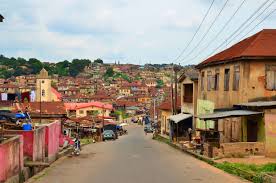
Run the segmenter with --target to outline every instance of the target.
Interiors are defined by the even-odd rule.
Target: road
[[[188,155],[160,142],[152,140],[150,134],[146,136],[143,132],[143,128],[133,125],[128,127],[129,135],[121,136],[118,140],[98,143],[85,146],[79,157],[66,158],[58,161],[52,167],[45,171],[44,175],[35,180],[36,183],[106,183],[110,182],[115,183],[185,183],[200,182],[204,183],[223,182],[231,182],[235,183],[244,182],[244,181],[234,176],[230,175]]]

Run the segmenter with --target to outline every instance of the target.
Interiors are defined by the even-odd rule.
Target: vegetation
[[[75,59],[71,62],[67,61],[67,60],[56,63],[53,63],[43,62],[35,58],[31,58],[28,60],[19,57],[17,59],[12,57],[10,58],[0,55],[0,78],[8,78],[12,76],[28,75],[33,74],[38,74],[41,69],[44,68],[48,71],[50,75],[56,74],[60,76],[76,76],[81,72],[84,70],[85,66],[88,66],[92,62],[88,59]],[[100,59],[98,59],[93,62],[96,62],[101,63]]]
[[[156,88],[161,88],[165,85],[164,84],[163,80],[158,79],[157,81],[157,85]]]
[[[108,67],[104,75],[105,78],[112,77],[113,77],[114,73],[113,68],[112,67]]]
[[[274,173],[276,172],[276,163],[270,163],[263,165],[247,164],[235,163],[231,163],[225,162],[223,163],[219,163],[215,165],[216,167],[225,171],[232,174],[240,176],[248,180],[250,180],[257,183],[261,183],[266,182],[268,181],[265,175],[265,174]]]
[[[94,63],[96,63],[103,64],[103,60],[99,58],[95,60],[94,59]]]

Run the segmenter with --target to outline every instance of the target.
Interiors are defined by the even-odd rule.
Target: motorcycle
[[[77,137],[74,141],[73,150],[71,154],[72,155],[79,156],[80,154],[81,149],[80,142],[78,138]]]

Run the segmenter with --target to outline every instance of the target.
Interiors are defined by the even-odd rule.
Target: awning
[[[215,113],[200,115],[195,116],[200,119],[206,120],[219,119],[230,117],[236,117],[245,116],[261,114],[264,112],[251,111],[249,110],[230,110],[232,111],[215,112]]]
[[[174,121],[174,123],[179,123],[179,122],[189,118],[193,116],[192,114],[186,114],[180,113],[180,114],[169,116],[169,119],[172,121]]]
[[[276,107],[276,101],[259,101],[255,102],[252,102],[237,104],[233,106],[240,107]]]

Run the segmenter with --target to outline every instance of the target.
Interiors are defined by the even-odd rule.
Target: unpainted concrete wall
[[[265,152],[266,156],[271,157],[276,157],[276,114],[266,113],[265,114],[265,130],[266,138],[265,145],[266,147]]]
[[[18,135],[16,136],[9,136],[10,138],[2,143],[0,145],[0,182],[4,182],[5,181],[11,177],[18,175],[23,168],[23,137]]]

